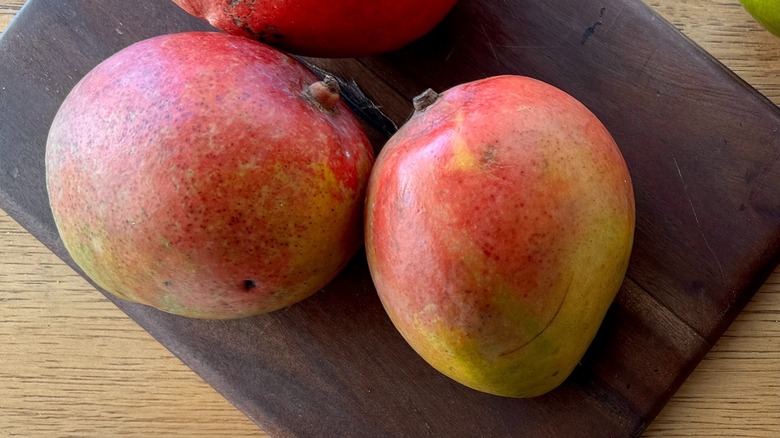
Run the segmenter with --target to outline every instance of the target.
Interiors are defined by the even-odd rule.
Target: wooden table
[[[266,435],[113,305],[0,210],[0,426],[1,436],[262,436]],[[778,436],[780,429],[780,272],[778,268],[646,432],[644,436]],[[653,8],[776,104],[780,104],[780,40],[761,29],[735,0],[692,0],[684,1],[646,0]],[[0,31],[4,29],[25,2],[21,0],[0,0]]]

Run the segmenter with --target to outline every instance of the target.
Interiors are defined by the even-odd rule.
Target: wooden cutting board
[[[504,399],[472,391],[436,373],[407,346],[387,319],[373,289],[362,253],[335,282],[313,297],[284,311],[237,321],[197,321],[165,314],[149,308],[112,299],[117,305],[270,434],[281,436],[638,436],[733,319],[777,262],[780,221],[780,111],[637,0],[573,0],[545,1],[463,0],[434,32],[408,48],[386,56],[356,60],[307,60],[356,84],[398,126],[411,112],[410,98],[429,87],[440,91],[462,82],[501,73],[525,74],[550,82],[577,97],[601,118],[621,147],[634,180],[638,216],[635,248],[627,278],[588,354],[563,386],[545,396],[528,400]],[[46,133],[56,110],[72,86],[94,65],[134,41],[160,34],[209,27],[185,15],[167,0],[30,0],[0,40],[0,206],[68,263],[72,263],[59,240],[46,201],[43,161]],[[361,112],[378,149],[393,126],[370,110]]]

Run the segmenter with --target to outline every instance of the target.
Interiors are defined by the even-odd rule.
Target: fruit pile
[[[438,371],[476,390],[511,397],[531,397],[550,391],[566,379],[591,342],[622,283],[632,249],[635,215],[632,185],[627,167],[610,133],[586,107],[562,90],[526,76],[487,77],[438,93],[430,89],[415,99],[413,116],[385,143],[377,157],[357,118],[340,99],[338,82],[329,76],[321,80],[290,54],[324,57],[356,57],[394,51],[430,31],[454,7],[455,0],[374,2],[341,0],[324,7],[312,1],[173,0],[190,14],[206,19],[224,32],[194,32],[165,35],[138,42],[106,59],[79,81],[63,102],[51,126],[46,149],[46,175],[50,204],[60,236],[74,261],[101,287],[118,297],[186,317],[220,319],[248,317],[290,306],[314,294],[336,277],[364,244],[373,282],[391,321],[414,349]]]

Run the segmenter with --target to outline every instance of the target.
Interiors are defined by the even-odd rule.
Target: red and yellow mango
[[[134,44],[107,59],[85,76],[65,99],[50,128],[46,154],[47,184],[52,210],[61,238],[76,263],[100,286],[123,299],[143,303],[171,313],[200,318],[236,318],[276,310],[302,300],[329,283],[362,245],[363,195],[373,161],[372,147],[355,117],[337,97],[331,83],[325,88],[315,75],[294,59],[262,43],[222,33],[183,33],[157,37]]]
[[[538,396],[556,387],[569,375],[590,344],[624,278],[632,247],[635,217],[632,183],[624,159],[609,132],[587,108],[565,92],[537,80],[516,76],[499,76],[457,86],[439,95],[431,92],[420,98],[417,111],[380,152],[369,183],[366,207],[366,250],[372,277],[388,316],[411,346],[437,370],[468,386],[492,394],[515,397]]]

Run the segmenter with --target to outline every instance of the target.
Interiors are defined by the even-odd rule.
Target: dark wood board
[[[236,321],[190,320],[108,297],[266,431],[277,436],[599,436],[639,436],[776,265],[780,230],[780,110],[668,24],[639,0],[573,0],[545,1],[461,0],[447,19],[428,36],[397,53],[356,60],[308,60],[355,83],[398,125],[410,115],[412,97],[430,86],[440,91],[462,82],[501,73],[525,74],[550,82],[577,97],[601,118],[621,147],[633,177],[637,202],[636,245],[626,281],[587,355],[563,386],[544,396],[523,401],[480,394],[443,377],[418,358],[390,324],[373,289],[363,254],[357,255],[346,271],[324,290],[290,309]],[[48,125],[68,91],[89,69],[124,46],[153,35],[209,27],[183,13],[167,0],[30,0],[0,39],[0,206],[67,263],[74,265],[59,241],[48,206],[44,182],[43,156]],[[373,133],[376,147],[382,146],[381,125]],[[378,121],[367,115],[366,126]]]

